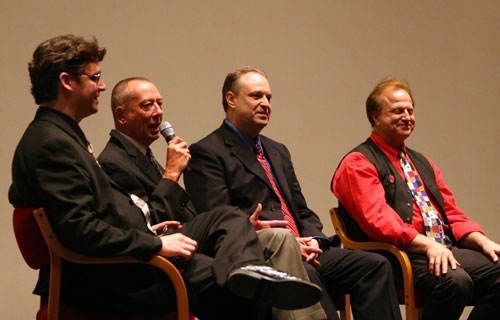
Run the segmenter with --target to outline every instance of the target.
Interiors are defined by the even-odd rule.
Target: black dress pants
[[[324,292],[321,303],[329,319],[338,319],[335,307],[330,297],[334,295],[349,293],[351,297],[352,312],[356,320],[370,319],[399,320],[401,316],[393,279],[391,266],[388,260],[379,254],[356,250],[350,250],[333,247],[329,247],[320,254],[318,259],[321,265],[319,268],[305,267],[312,281],[323,287]]]
[[[479,299],[469,317],[470,320],[489,320],[498,319],[500,314],[500,262],[494,263],[491,259],[480,252],[447,245],[461,266],[454,270],[449,267],[448,272],[437,277],[429,273],[427,255],[409,254],[414,275],[416,291],[427,297],[423,310],[422,319],[458,320],[465,306],[474,292],[478,295]]]
[[[181,258],[176,258],[174,263],[179,266],[188,287],[190,299],[190,306],[196,316],[201,319],[256,319],[266,317],[269,308],[259,303],[246,300],[233,295],[227,290],[226,283],[229,273],[236,268],[250,264],[265,265],[263,251],[253,226],[249,221],[247,215],[236,207],[226,207],[217,208],[197,216],[191,221],[184,223],[181,229],[171,231],[172,233],[180,232],[197,241],[198,245],[196,252],[189,261],[185,261]]]

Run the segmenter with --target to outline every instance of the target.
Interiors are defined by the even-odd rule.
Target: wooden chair
[[[331,218],[336,233],[340,238],[345,249],[355,249],[371,251],[378,250],[387,251],[393,254],[397,259],[401,266],[403,275],[404,285],[402,289],[398,289],[398,297],[400,301],[404,301],[406,317],[407,320],[415,320],[420,319],[423,303],[423,299],[419,296],[415,294],[414,290],[413,273],[409,259],[406,253],[394,245],[388,243],[372,241],[368,242],[361,242],[352,240],[349,236],[344,223],[340,216],[337,208],[332,208],[330,211]]]
[[[334,302],[335,306],[339,312],[340,320],[351,320],[350,295],[346,294],[347,295],[341,295],[333,297]]]
[[[129,257],[99,258],[88,257],[74,252],[63,246],[59,241],[55,235],[43,208],[35,209],[15,208],[13,218],[15,235],[21,252],[25,260],[30,267],[37,269],[50,265],[50,273],[49,296],[46,316],[50,320],[55,320],[59,319],[60,313],[60,291],[62,267],[61,264],[62,259],[76,263],[85,264],[143,263],[149,264],[162,270],[170,279],[175,290],[177,303],[177,314],[171,313],[164,315],[159,315],[154,319],[172,319],[177,315],[178,319],[186,320],[195,318],[189,313],[189,308],[187,292],[184,281],[181,275],[174,265],[166,259],[160,256],[154,256],[149,262],[145,262]],[[45,306],[42,306],[36,319],[45,318],[44,311]]]

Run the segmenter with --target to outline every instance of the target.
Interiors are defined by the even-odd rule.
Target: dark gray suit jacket
[[[26,130],[15,152],[12,168],[13,181],[9,191],[9,199],[13,206],[31,208],[44,207],[51,223],[61,242],[69,248],[83,254],[97,257],[108,256],[131,256],[147,261],[162,248],[160,239],[149,232],[142,211],[133,204],[128,194],[108,178],[88,149],[85,136],[76,122],[64,114],[48,108],[40,107],[35,117]],[[64,304],[124,311],[131,310],[161,310],[174,306],[174,294],[166,277],[152,267],[140,265],[133,267],[126,265],[77,265],[66,262],[63,267],[62,290],[61,299]],[[35,293],[46,299],[48,293],[48,268],[41,270]],[[164,195],[158,192],[158,199],[149,199],[156,209],[160,210]]]
[[[120,133],[113,129],[110,133],[110,139],[98,158],[99,163],[110,177],[114,181],[128,192],[136,195],[147,201],[158,193],[163,194],[163,206],[167,210],[159,211],[155,211],[164,214],[161,216],[152,216],[152,223],[157,223],[166,220],[178,220],[182,222],[192,221],[196,213],[188,195],[184,189],[178,184],[168,179],[163,179],[160,175],[154,168],[148,158],[132,143]]]
[[[248,214],[252,213],[259,202],[264,206],[260,218],[264,220],[283,220],[283,215],[281,211],[281,204],[255,154],[232,128],[224,123],[220,127],[203,139],[189,147],[192,157],[190,164],[184,175],[184,180],[187,190],[192,197],[194,205],[199,213],[221,205],[234,205],[239,207]],[[270,163],[279,185],[282,195],[293,215],[301,236],[318,236],[326,238],[322,231],[322,225],[317,215],[309,209],[294,171],[289,151],[284,145],[261,135],[261,140],[266,158]]]

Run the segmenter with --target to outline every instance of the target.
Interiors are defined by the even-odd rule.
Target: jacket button
[[[407,203],[407,206],[410,207],[410,203]]]

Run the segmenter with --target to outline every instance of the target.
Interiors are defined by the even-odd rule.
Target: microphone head
[[[168,143],[175,137],[174,130],[171,124],[170,123],[165,121],[160,124],[160,131],[161,135],[165,138],[166,142]]]

